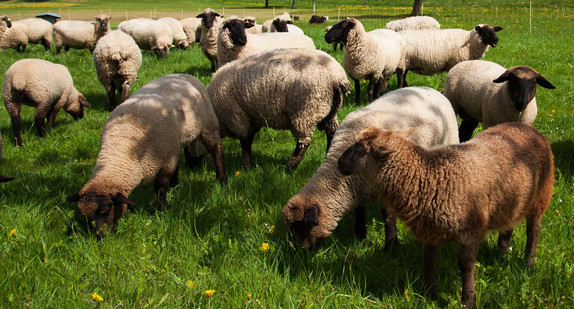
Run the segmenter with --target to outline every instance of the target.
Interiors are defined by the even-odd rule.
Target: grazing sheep
[[[173,35],[173,44],[177,46],[182,49],[186,49],[190,44],[187,40],[187,36],[180,21],[176,20],[175,18],[169,17],[165,17],[158,19],[158,20],[167,24],[171,27]]]
[[[385,29],[392,30],[397,32],[405,30],[439,29],[440,29],[440,25],[437,20],[429,16],[413,16],[402,19],[391,21],[385,25]]]
[[[403,39],[404,45],[404,56],[397,70],[398,86],[399,88],[407,86],[406,79],[406,75],[409,70],[421,75],[432,75],[440,72],[449,71],[453,66],[462,61],[479,59],[483,57],[488,50],[490,46],[495,47],[498,43],[498,37],[495,33],[503,29],[500,27],[495,27],[481,24],[469,31],[458,29],[430,30],[407,30],[399,32]]]
[[[199,43],[200,42],[201,34],[201,18],[194,17],[191,17],[180,20],[180,22],[187,37],[187,40],[189,44],[190,45],[195,42]]]
[[[142,63],[142,57],[141,52],[134,39],[129,35],[119,30],[113,30],[99,40],[94,50],[93,57],[98,79],[105,88],[108,99],[110,112],[116,107],[116,101],[115,94],[117,89],[120,93],[120,103],[125,101],[128,98],[131,85],[133,85],[136,79],[138,71]]]
[[[258,25],[256,22],[256,18],[252,16],[246,16],[248,17],[244,17],[243,20],[245,23],[245,28],[247,33],[255,34],[262,33],[262,25]]]
[[[414,130],[410,138],[416,143],[426,147],[436,145],[458,143],[457,120],[450,103],[439,91],[425,87],[409,87],[390,92],[363,108],[350,113],[342,122],[334,135],[331,146],[325,160],[313,176],[298,193],[293,196],[283,208],[282,212],[285,223],[303,242],[305,246],[310,247],[331,234],[346,213],[356,208],[355,232],[362,238],[366,237],[366,211],[364,206],[372,203],[379,199],[374,186],[356,176],[343,177],[337,169],[337,161],[345,149],[354,143],[359,132],[369,127],[374,127],[390,130],[399,130],[413,126]],[[387,244],[396,239],[396,228],[394,215],[387,212],[384,203],[381,207],[385,224],[385,240]]]
[[[196,16],[201,19],[201,27],[202,31],[200,40],[201,48],[202,53],[207,57],[211,64],[211,71],[215,72],[218,66],[217,62],[217,42],[220,28],[223,21],[222,16],[211,9],[207,8],[200,14]]]
[[[1,28],[0,37],[0,51],[12,48],[19,52],[25,52],[28,42],[28,38],[25,32],[26,25],[22,24],[16,24],[16,22],[11,23],[8,17],[4,16],[3,19],[4,22],[0,23],[3,27],[6,22],[6,26]]]
[[[345,175],[355,174],[374,186],[391,212],[401,219],[424,245],[424,270],[425,288],[432,296],[435,290],[434,275],[436,267],[437,247],[449,241],[458,242],[458,262],[461,270],[462,286],[461,302],[469,308],[476,308],[476,294],[474,284],[474,268],[480,244],[488,230],[499,230],[498,246],[504,251],[508,250],[513,228],[526,218],[527,241],[525,253],[526,265],[530,268],[535,260],[536,247],[540,232],[542,218],[550,203],[554,180],[554,165],[551,147],[545,137],[529,125],[517,122],[500,124],[484,131],[467,143],[442,146],[426,149],[406,139],[410,131],[396,133],[375,128],[363,130],[355,143],[344,152],[338,162],[338,169]]]
[[[518,121],[528,124],[532,124],[537,116],[536,91],[536,84],[549,89],[556,88],[538,72],[528,66],[518,66],[507,70],[503,67],[495,63],[481,60],[473,60],[459,63],[452,68],[447,75],[444,94],[451,102],[456,113],[463,119],[459,129],[460,142],[469,140],[472,136],[474,130],[480,121],[485,129],[500,123]]]
[[[329,17],[325,16],[312,15],[312,16],[309,21],[310,24],[317,23],[322,23],[328,20],[328,18]]]
[[[52,128],[59,109],[63,107],[75,120],[83,118],[84,108],[90,106],[85,97],[74,88],[72,78],[68,70],[65,66],[40,59],[22,59],[11,65],[6,72],[3,88],[3,97],[6,108],[11,118],[15,141],[15,145],[22,146],[21,127],[21,119],[20,114],[22,104],[35,107],[35,125],[39,134],[42,138],[46,135],[45,120],[47,120],[47,128]]]
[[[52,29],[53,27],[51,23],[45,20],[37,18],[30,18],[12,22],[12,27],[8,30],[4,39],[0,41],[1,48],[8,48],[11,46],[5,46],[6,44],[10,45],[18,50],[21,49],[22,52],[25,52],[28,43],[35,44],[42,44],[45,48],[46,51],[50,49],[52,38]]]
[[[402,40],[401,36],[394,31],[381,29],[375,30],[370,32],[366,32],[361,22],[353,18],[348,18],[334,25],[325,35],[325,39],[327,43],[342,42],[345,46],[343,65],[348,75],[354,80],[355,88],[355,104],[360,105],[360,79],[369,79],[368,96],[368,101],[371,102],[381,94],[385,92],[388,83],[388,79],[393,75],[401,61],[403,53]]]
[[[333,51],[337,51],[337,47],[339,46],[339,48],[342,52],[344,46],[343,42],[339,41],[335,41],[331,43],[330,43],[333,47]],[[327,26],[324,30],[325,34],[326,33],[333,27],[331,26]]]
[[[298,27],[287,21],[276,19],[272,21],[272,24],[270,30],[270,32],[286,32],[304,35],[304,34],[303,30]]]
[[[163,22],[146,18],[137,18],[122,22],[118,25],[118,29],[130,35],[136,42],[140,49],[145,50],[152,50],[160,58],[165,58],[169,52],[173,42],[173,33],[171,27],[167,24]]]
[[[288,33],[270,33],[252,34],[246,33],[245,25],[244,21],[237,19],[229,19],[224,22],[219,34],[217,52],[217,57],[218,65],[222,66],[234,60],[246,57],[250,55],[272,49],[281,48],[302,48],[315,49],[315,45],[310,37],[303,35]]]
[[[270,31],[272,25],[272,22],[277,19],[285,21],[287,21],[287,23],[292,24],[291,15],[287,12],[282,13],[284,14],[279,15],[272,19],[268,20],[265,21],[262,25],[262,31],[263,33],[267,32],[271,32]]]
[[[226,180],[223,158],[223,150],[216,117],[204,86],[197,78],[183,74],[171,74],[159,78],[145,85],[112,112],[104,125],[101,135],[100,151],[92,174],[89,180],[76,195],[68,197],[68,201],[77,202],[81,214],[89,219],[88,226],[103,234],[111,231],[114,225],[124,214],[128,205],[136,205],[127,198],[137,186],[155,180],[156,201],[159,208],[167,204],[166,197],[169,187],[177,184],[179,154],[181,147],[186,147],[196,140],[201,140],[208,148],[215,162],[216,170],[216,178],[220,181]]]
[[[287,165],[290,170],[295,169],[301,161],[310,144],[315,125],[327,135],[327,150],[338,124],[336,114],[342,103],[342,98],[348,91],[350,84],[343,69],[336,60],[324,52],[310,49],[273,49],[231,62],[219,69],[214,75],[207,89],[220,123],[222,135],[240,139],[243,152],[243,167],[250,168],[251,144],[256,133],[263,127],[291,130],[298,143]]]
[[[70,20],[59,21],[53,25],[53,35],[57,54],[59,54],[63,46],[66,52],[71,48],[78,49],[87,49],[92,52],[98,40],[110,31],[109,20],[112,18],[104,14],[95,16],[95,21],[89,22],[86,21]]]

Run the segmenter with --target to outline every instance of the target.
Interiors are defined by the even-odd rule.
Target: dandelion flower
[[[252,295],[250,292],[247,296],[248,300],[251,300],[252,299]]]
[[[17,231],[15,228],[11,230],[7,235],[8,237],[12,237],[16,232]]]
[[[274,233],[275,229],[275,225],[272,225],[269,229],[269,233],[272,234]]]
[[[103,300],[103,299],[99,294],[98,296],[97,292],[94,292],[92,295],[92,297],[93,301],[100,302],[104,301]]]
[[[216,290],[205,290],[204,293],[206,296],[211,297],[214,295],[215,291]]]
[[[195,286],[195,285],[194,281],[190,280],[187,280],[187,286],[191,288],[194,288]]]
[[[264,244],[263,242],[260,249],[263,251],[265,251],[269,250],[270,247],[268,243],[264,242]]]
[[[235,174],[236,177],[240,175],[240,172],[238,171],[236,171]]]
[[[410,301],[410,296],[411,292],[407,289],[404,290],[404,295],[407,301]]]

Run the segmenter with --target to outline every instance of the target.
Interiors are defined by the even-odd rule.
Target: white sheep
[[[219,34],[217,52],[218,65],[222,66],[234,60],[246,57],[253,54],[276,48],[302,48],[315,49],[315,45],[310,37],[304,35],[288,33],[266,33],[254,34],[246,33],[245,25],[244,21],[237,19],[228,19],[223,24]]]
[[[117,89],[120,94],[120,103],[125,101],[128,98],[131,85],[133,85],[136,79],[138,71],[142,64],[142,57],[141,52],[134,39],[129,35],[119,30],[113,30],[99,40],[94,50],[93,57],[98,79],[105,88],[109,104],[109,109],[113,110],[116,106],[115,94]]]
[[[180,21],[176,20],[175,18],[169,17],[158,18],[159,21],[164,22],[170,26],[172,30],[173,36],[173,44],[177,46],[182,49],[186,49],[190,44],[187,39],[187,36]]]
[[[203,84],[195,77],[183,74],[171,74],[159,78],[145,85],[112,112],[105,123],[101,133],[100,151],[92,174],[89,180],[76,195],[68,197],[69,202],[78,202],[78,207],[82,215],[88,218],[90,227],[104,234],[112,230],[115,223],[124,215],[127,205],[135,205],[127,197],[139,185],[155,180],[156,202],[159,209],[167,203],[166,197],[169,187],[177,184],[180,149],[189,146],[194,140],[200,140],[209,150],[215,162],[217,179],[222,182],[226,180],[223,158],[223,148],[219,133],[217,120]]]
[[[348,18],[334,25],[325,35],[325,39],[327,43],[342,42],[345,46],[343,62],[343,66],[348,75],[354,80],[355,86],[355,104],[360,105],[360,79],[369,79],[368,96],[368,101],[371,102],[385,92],[389,79],[395,72],[402,60],[403,52],[402,38],[399,34],[391,30],[379,29],[368,32],[366,32],[361,22],[353,18]]]
[[[305,186],[287,202],[282,211],[285,224],[309,247],[314,245],[331,234],[345,214],[355,208],[357,212],[356,217],[355,232],[363,239],[366,235],[365,206],[379,200],[375,187],[356,176],[344,177],[337,169],[337,161],[345,149],[355,142],[355,138],[361,130],[372,127],[390,130],[398,130],[411,127],[415,129],[410,137],[415,143],[426,146],[458,143],[457,119],[449,101],[438,91],[425,87],[409,87],[390,92],[364,107],[349,114],[340,125],[335,134],[325,160]],[[389,243],[396,239],[396,228],[394,216],[387,212],[384,203],[381,207],[384,219],[386,234],[385,243]],[[320,214],[315,221],[316,213]]]
[[[480,245],[488,230],[499,230],[498,245],[504,251],[508,250],[514,227],[526,218],[526,247],[525,251],[526,267],[531,268],[535,260],[537,242],[540,234],[542,218],[551,201],[554,181],[554,164],[551,146],[543,135],[529,125],[518,122],[500,124],[485,130],[468,142],[455,145],[448,145],[426,148],[406,139],[411,130],[396,132],[370,128],[362,131],[356,142],[343,153],[336,166],[343,175],[356,175],[374,186],[391,212],[401,219],[423,245],[424,263],[424,288],[433,297],[435,293],[435,277],[438,246],[453,241],[458,244],[458,262],[461,273],[462,289],[461,304],[469,308],[476,308],[476,295],[474,283],[474,269]]]
[[[481,60],[463,61],[456,65],[448,72],[445,84],[444,94],[451,102],[455,111],[462,119],[459,131],[460,141],[466,141],[471,138],[474,130],[480,121],[485,129],[500,123],[518,121],[528,124],[532,124],[537,116],[536,89],[536,84],[549,89],[556,88],[538,72],[528,66],[519,66],[507,69],[495,63]]]
[[[217,42],[220,28],[224,20],[221,15],[209,8],[207,8],[201,13],[196,17],[201,18],[201,36],[200,40],[201,50],[203,54],[207,57],[211,64],[211,71],[215,72],[218,66],[216,62],[217,60]]]
[[[219,120],[222,135],[240,139],[243,152],[243,166],[250,169],[251,144],[256,133],[263,127],[290,130],[298,143],[287,165],[290,170],[295,169],[301,161],[310,144],[315,126],[326,132],[328,149],[333,135],[338,125],[336,114],[342,103],[343,95],[347,94],[350,84],[342,67],[334,58],[324,52],[311,49],[273,49],[231,62],[219,69],[214,75],[208,87],[208,92]]]
[[[256,22],[256,18],[252,16],[247,16],[243,18],[243,20],[245,23],[246,32],[248,33],[255,34],[262,33],[262,25],[257,24]]]
[[[490,46],[495,47],[498,43],[498,37],[495,33],[503,29],[500,27],[495,27],[481,24],[469,31],[458,29],[424,30],[407,30],[399,32],[403,39],[404,45],[404,56],[397,70],[398,86],[399,88],[407,86],[406,79],[406,75],[409,70],[421,75],[431,75],[450,70],[453,66],[462,61],[479,59],[483,57],[488,50]]]
[[[50,49],[52,40],[52,29],[53,27],[51,23],[45,20],[37,18],[30,18],[12,22],[12,27],[7,32],[5,38],[0,40],[0,48],[10,48],[2,41],[13,41],[7,44],[17,49],[17,50],[21,48],[23,53],[26,50],[27,44],[42,44],[45,48],[46,51]]]
[[[98,40],[110,31],[109,20],[112,18],[104,14],[95,16],[95,21],[90,22],[86,21],[70,20],[59,21],[53,25],[53,30],[54,42],[56,46],[56,52],[59,54],[63,46],[66,52],[71,48],[78,49],[87,49],[92,52]]]
[[[15,145],[22,146],[21,127],[21,118],[20,114],[22,105],[28,105],[36,108],[35,115],[35,124],[38,134],[42,137],[46,136],[45,120],[47,120],[47,128],[52,128],[59,109],[63,108],[76,120],[83,118],[84,108],[90,106],[85,97],[74,88],[72,77],[65,66],[40,59],[22,59],[12,64],[6,72],[3,88],[3,97],[6,108],[11,118],[15,141]]]
[[[291,15],[287,12],[285,12],[277,16],[272,19],[266,20],[262,25],[262,31],[263,33],[268,32],[270,32],[271,27],[274,20],[278,19],[283,21],[287,21],[288,23],[292,24],[292,22]]]
[[[187,40],[189,44],[190,45],[195,42],[199,43],[200,42],[201,34],[201,18],[194,17],[191,17],[180,20],[180,22],[187,37]]]
[[[13,24],[7,16],[3,16],[3,22],[0,22],[2,26],[0,30],[0,51],[8,49],[13,48],[17,51],[24,52],[28,43],[28,38],[24,30],[26,26],[22,24],[14,26],[15,22]]]
[[[163,22],[146,18],[137,18],[121,22],[118,26],[118,29],[132,36],[141,50],[152,50],[157,54],[159,58],[165,58],[169,52],[173,42],[173,33],[171,27],[167,24]]]
[[[390,21],[385,25],[385,29],[392,30],[397,32],[405,30],[439,29],[440,29],[440,25],[437,20],[429,16],[413,16],[402,19]]]

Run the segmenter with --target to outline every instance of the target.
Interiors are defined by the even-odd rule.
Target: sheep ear
[[[79,99],[79,103],[84,106],[87,107],[91,107],[91,105],[83,95],[80,95],[78,99]]]
[[[542,75],[538,74],[537,78],[536,79],[537,84],[545,88],[550,89],[555,89],[556,87],[549,82],[549,81],[545,79]]]
[[[224,17],[218,13],[215,12],[214,15],[215,16]]]
[[[13,180],[15,179],[11,177],[7,177],[0,175],[0,183],[8,182],[9,181]]]
[[[508,71],[505,71],[504,73],[494,80],[492,81],[495,83],[502,83],[509,80],[510,74],[512,74]]]
[[[129,199],[121,193],[118,192],[117,194],[113,196],[112,201],[115,203],[123,204],[127,204],[129,206],[137,206],[137,204]]]
[[[288,21],[285,23],[289,24],[293,24],[293,22],[292,21]]]
[[[319,209],[317,205],[313,205],[311,208],[305,211],[303,219],[303,223],[307,226],[317,226],[319,223]]]
[[[494,31],[497,32],[501,31],[502,30],[504,29],[502,27],[496,26],[495,28],[494,26]]]
[[[414,130],[413,126],[403,130],[398,131],[394,131],[394,133],[406,139],[411,135]]]
[[[151,50],[154,50],[159,49],[159,46],[157,45],[155,45],[151,47]]]
[[[476,26],[475,29],[477,32],[482,30],[482,29],[480,26]]]
[[[75,194],[70,196],[69,196],[65,199],[69,202],[73,203],[77,203],[80,199],[80,198],[79,194]]]
[[[202,14],[201,12],[200,14],[195,17],[198,18],[203,18],[204,16],[203,12]]]

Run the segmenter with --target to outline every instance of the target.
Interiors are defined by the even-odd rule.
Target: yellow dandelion
[[[190,280],[187,280],[187,286],[191,288],[194,288],[196,286],[194,282],[195,281]]]
[[[248,300],[251,300],[252,299],[252,295],[250,292],[247,296]]]
[[[205,290],[204,293],[207,297],[212,297],[214,295],[215,291],[216,290]]]
[[[410,298],[411,292],[407,289],[404,290],[404,295],[407,301],[410,301]]]
[[[264,244],[263,242],[260,249],[263,251],[265,251],[269,250],[270,247],[268,243],[264,242]]]
[[[8,237],[12,237],[16,232],[17,231],[15,228],[11,230],[7,235]]]
[[[93,301],[100,302],[104,301],[103,300],[103,299],[99,294],[98,296],[97,292],[94,292],[92,295],[92,297]]]
[[[551,110],[552,113],[555,113],[555,110]]]
[[[240,172],[238,171],[236,171],[235,174],[236,177],[240,175]]]
[[[274,233],[275,229],[275,225],[272,225],[269,229],[269,233],[272,234]]]
[[[550,117],[554,116],[552,114],[548,114],[549,118]]]

